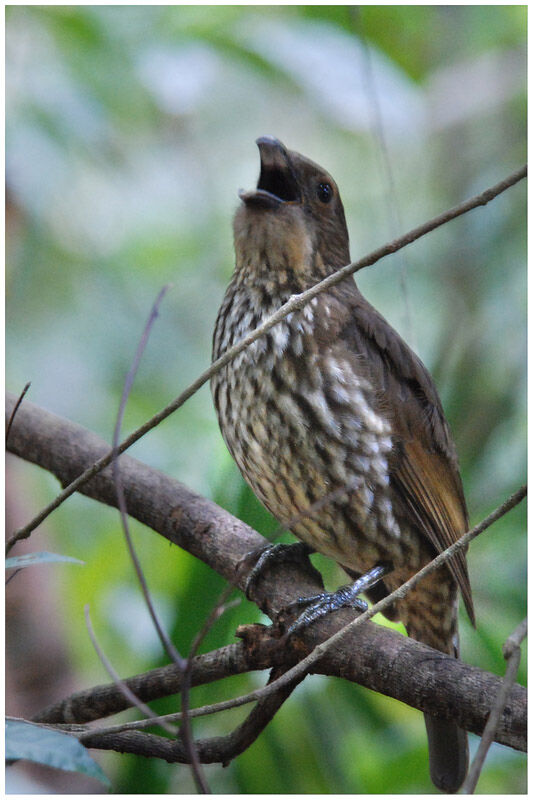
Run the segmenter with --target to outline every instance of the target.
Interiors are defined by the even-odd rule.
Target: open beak
[[[248,206],[257,208],[276,209],[283,203],[298,203],[301,199],[301,195],[296,178],[294,174],[286,148],[280,141],[272,137],[264,136],[255,140],[260,152],[261,166],[260,174],[256,189],[248,192],[240,190],[239,197]]]

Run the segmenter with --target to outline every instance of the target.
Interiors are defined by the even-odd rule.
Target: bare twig
[[[191,768],[193,758],[199,766],[199,750],[204,762],[220,761],[226,764],[250,746],[260,734],[295,687],[306,676],[302,675],[259,701],[247,718],[231,733],[224,737],[215,737],[211,740],[194,741],[194,751],[184,736],[183,747],[177,741],[172,749],[172,757],[165,756],[167,760],[190,764]],[[91,747],[104,747],[115,738],[117,734],[157,724],[175,736],[176,730],[169,720],[169,715],[157,717],[146,704],[142,702],[120,678],[97,643],[90,619],[88,605],[85,609],[87,626],[91,640],[103,664],[115,683],[132,705],[139,708],[148,718],[129,725],[111,726],[104,730],[97,731],[84,729],[77,725],[57,726],[63,729],[67,729],[81,741]],[[172,716],[174,721],[181,720],[184,724],[190,724],[191,716],[203,716],[210,712],[205,706],[200,712],[192,713],[188,708]],[[202,793],[211,793],[200,768],[194,777],[198,787]],[[160,738],[148,735],[152,748],[158,739],[163,742]],[[183,677],[182,692],[185,688],[187,680],[184,672]],[[217,615],[218,607],[212,615]]]
[[[139,699],[130,688],[120,677],[98,644],[91,621],[89,607],[87,604],[84,609],[86,624],[89,636],[96,652],[102,664],[116,685],[132,706],[136,707],[150,719],[152,725],[156,722],[165,730],[174,736],[177,732],[175,726],[170,724],[167,720],[156,716],[149,706]]]
[[[160,304],[169,287],[167,284],[160,292],[154,303],[137,348],[133,362],[125,380],[113,435],[113,448],[114,456],[112,465],[122,525],[129,553],[140,584],[143,596],[155,629],[161,642],[169,657],[186,675],[188,663],[179,653],[164,629],[156,612],[144,573],[134,546],[129,527],[126,504],[120,471],[118,446],[122,422],[128,398],[145,348],[153,325],[157,317]],[[203,774],[197,754],[188,713],[189,702],[188,679],[185,676],[182,695],[183,723],[180,730],[184,745],[190,756],[189,760],[194,781],[197,788],[201,793],[210,794],[209,786]]]
[[[191,645],[187,661],[186,671],[190,673],[194,659],[203,640],[214,624],[228,609],[240,604],[241,600],[237,598],[227,604],[226,601],[229,596],[234,590],[233,585],[228,585],[223,590],[217,602],[209,614],[202,627],[195,636]]]
[[[359,6],[349,6],[354,32],[358,35],[362,50],[362,64],[365,77],[363,83],[368,95],[368,105],[372,115],[371,126],[373,130],[373,139],[378,143],[378,151],[381,156],[382,179],[389,220],[389,231],[392,236],[397,236],[403,225],[391,156],[388,148],[379,94],[374,71],[371,50],[365,31],[363,9]],[[407,283],[407,274],[405,254],[401,253],[399,257],[399,269],[398,269],[400,288],[404,301],[407,338],[412,348],[416,349],[416,344],[410,298]]]
[[[191,765],[194,770],[195,782],[203,793],[210,793],[209,787],[201,770],[198,755],[197,745],[192,736],[190,704],[191,672],[194,658],[201,643],[214,622],[223,614],[227,607],[224,602],[234,587],[229,585],[223,592],[219,601],[209,615],[203,626],[194,639],[183,670],[182,688],[181,692],[182,702],[183,736],[184,745],[190,742],[191,758]]]
[[[133,544],[128,521],[128,515],[120,471],[119,460],[119,443],[120,431],[127,402],[136,374],[154,322],[157,317],[160,304],[169,287],[167,284],[160,292],[153,305],[135,354],[134,360],[125,380],[113,435],[113,458],[112,467],[121,519],[128,550],[138,578],[146,605],[158,636],[170,659],[174,661],[183,671],[186,663],[177,650],[164,630],[157,615],[142,568]]]
[[[291,313],[300,310],[315,297],[358,271],[375,263],[386,256],[392,254],[439,227],[475,208],[485,205],[500,194],[526,177],[528,168],[524,166],[487,190],[437,216],[400,237],[377,249],[361,259],[340,269],[303,293],[293,296],[261,325],[228,350],[207,369],[186,389],[168,405],[126,438],[118,447],[118,452],[122,453],[181,406],[215,374],[251,344]],[[111,462],[115,452],[111,450],[74,480],[47,506],[26,525],[11,536],[6,545],[7,554],[18,541],[28,537],[35,528],[64,501]]]
[[[514,684],[517,675],[521,657],[520,646],[527,633],[527,619],[524,619],[506,641],[503,647],[503,653],[507,663],[504,679],[493,707],[489,715],[481,740],[465,781],[461,790],[463,794],[473,794],[479,779],[484,762],[491,744],[494,740],[497,727],[501,716],[504,711],[509,694]]]
[[[160,722],[170,724],[176,722],[182,721],[184,717],[184,713],[180,711],[152,717],[90,729],[92,733],[97,732],[106,735],[135,730],[142,730],[152,727]],[[187,713],[192,718],[200,718],[206,716],[210,716],[244,705],[254,702],[257,698],[253,692],[240,696],[240,697],[205,705],[200,707],[189,709]],[[242,698],[245,702],[240,702]],[[137,705],[132,702],[132,706]],[[85,727],[84,730],[90,730]]]
[[[117,749],[123,751],[163,758],[170,762],[190,763],[190,749],[175,742],[169,747],[169,740],[149,734],[142,734],[143,738],[129,739],[137,745],[129,749],[118,744],[122,741],[128,741],[127,735],[138,734],[140,729],[160,724],[168,730],[168,716],[172,716],[176,719],[184,719],[183,713],[161,717],[152,717],[134,722],[97,729],[90,729],[83,725],[69,724],[52,724],[44,722],[35,723],[47,728],[68,732],[89,747],[105,749]],[[239,726],[227,736],[195,741],[204,763],[221,762],[225,765],[249,747],[257,738],[296,686],[306,676],[301,676],[288,685],[262,699]],[[190,716],[203,716],[208,713],[209,706],[194,711]]]
[[[237,598],[229,604],[225,602],[230,593],[235,589],[232,585],[228,585],[223,591],[219,600],[205,621],[201,629],[195,636],[190,649],[183,672],[183,677],[181,690],[182,698],[182,706],[183,712],[190,713],[190,707],[189,702],[191,683],[191,674],[195,657],[202,642],[214,623],[223,615],[228,608],[238,605],[241,601]]]
[[[218,736],[196,740],[195,744],[202,763],[221,763],[225,766],[232,760],[247,749],[257,738],[295,688],[306,676],[301,675],[277,689],[270,692],[259,700],[245,720],[230,733],[222,737]],[[130,729],[114,732],[94,730],[76,734],[86,746],[109,749],[115,749],[114,740],[122,735],[140,735]],[[170,761],[188,763],[188,753],[186,747],[175,747],[170,754],[158,756]],[[153,736],[150,741],[150,746],[154,755],[153,749],[156,744]],[[141,740],[136,738],[136,752],[140,754],[138,748]],[[146,738],[151,734],[144,734]]]
[[[225,737],[218,736],[196,741],[196,746],[202,763],[221,763],[225,765],[249,747],[274,716],[277,711],[296,686],[305,676],[301,675],[294,678],[277,689],[270,692],[260,700],[244,721],[233,731]],[[186,748],[178,746],[168,747],[168,740],[148,734],[141,734],[136,731],[123,731],[119,733],[103,734],[98,730],[79,734],[80,739],[86,746],[104,749],[117,749],[122,752],[133,752],[139,755],[152,756],[163,758],[170,762],[188,763],[188,754]]]
[[[85,726],[69,723],[52,725],[45,721],[37,722],[43,727],[69,732],[88,747],[104,749],[110,749],[166,759],[169,762],[190,763],[191,753],[185,743],[176,742],[169,746],[169,740],[150,734],[140,734],[138,729],[153,726],[160,723],[168,730],[168,715],[159,718],[152,715],[148,719],[97,729],[89,729]],[[244,721],[234,731],[223,737],[219,736],[196,741],[195,746],[199,752],[203,763],[221,762],[224,766],[249,747],[258,737],[296,686],[306,676],[300,676],[287,685],[260,700]],[[91,637],[107,668],[115,674],[98,647],[91,629]],[[195,711],[194,716],[202,716],[208,713],[208,707]],[[175,719],[185,719],[185,714],[174,714]],[[134,704],[145,710],[135,697]],[[279,668],[272,671],[272,680]],[[121,683],[117,676],[117,682],[120,687]]]
[[[6,587],[16,575],[20,572],[21,572],[21,568],[20,568],[18,569],[17,569],[6,579],[5,584]]]
[[[527,635],[527,618],[524,618],[519,625],[507,639],[502,648],[504,657],[507,660],[513,655],[515,654],[517,649],[520,649],[521,644]]]
[[[6,427],[5,441],[7,445],[10,431],[16,414],[23,400],[31,385],[31,382],[27,382],[18,398],[9,418]]]

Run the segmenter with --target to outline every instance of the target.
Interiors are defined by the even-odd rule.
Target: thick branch
[[[357,632],[350,633],[315,666],[315,671],[343,677],[400,700],[421,710],[455,719],[466,729],[480,734],[501,685],[501,679],[465,664],[373,623],[366,623]],[[120,456],[128,513],[201,559],[231,582],[242,587],[245,576],[238,574],[237,568],[247,553],[265,544],[265,540],[256,532],[211,502],[188,490],[185,486],[127,456]],[[108,444],[83,428],[24,401],[14,420],[8,444],[10,451],[52,472],[65,485],[108,450]],[[274,572],[267,573],[260,583],[256,602],[274,620],[281,609],[298,597],[315,593],[321,587],[314,572],[296,564],[283,564]],[[498,727],[496,741],[525,750],[525,689],[515,684]],[[316,624],[302,634],[300,658],[354,617],[354,612],[345,609]],[[110,469],[106,468],[83,487],[83,493],[110,505],[116,505],[116,494]],[[15,400],[10,395],[6,402],[6,415],[11,413]]]
[[[284,663],[279,654],[279,650],[274,641],[270,647],[257,648],[252,652],[240,643],[233,643],[210,653],[199,655],[193,659],[190,678],[191,687],[214,682],[223,678],[256,670],[267,669],[275,665]],[[31,719],[35,722],[58,723],[70,723],[75,724],[95,721],[120,712],[132,706],[114,682],[78,692],[42,710]],[[146,703],[161,698],[180,693],[183,681],[183,673],[174,663],[134,676],[124,681],[130,690],[141,700]]]

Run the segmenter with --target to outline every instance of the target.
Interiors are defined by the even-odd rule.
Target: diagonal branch
[[[455,718],[464,728],[481,733],[502,680],[368,621],[355,631],[348,631],[312,665],[312,671],[344,677],[430,713]],[[236,570],[245,555],[265,544],[265,540],[253,530],[209,501],[188,490],[185,486],[127,456],[123,456],[121,468],[129,513],[167,538],[197,556],[231,582],[242,587],[246,578]],[[106,443],[81,427],[47,412],[28,402],[19,409],[11,431],[9,447],[12,452],[47,469],[64,482],[98,459],[107,447]],[[262,577],[255,602],[272,618],[297,597],[315,594],[321,587],[314,571],[293,563],[287,563]],[[258,659],[250,669],[283,665],[287,667],[304,657],[355,616],[351,610],[343,610],[313,625],[295,644],[296,653],[283,644],[282,661]],[[499,722],[496,740],[520,749],[525,748],[525,691],[516,684],[508,699],[506,711]],[[110,469],[106,469],[83,487],[84,493],[110,505],[116,505],[116,493]],[[253,694],[247,701],[262,699],[270,687],[266,687]],[[11,412],[15,399],[8,396],[6,414]],[[232,651],[237,660],[245,657],[242,651]],[[227,701],[226,707],[232,707],[236,701]],[[268,645],[259,641],[259,649]]]
[[[195,740],[195,747],[198,757],[203,764],[212,763],[221,763],[225,766],[232,760],[246,750],[257,738],[274,716],[296,686],[306,676],[299,676],[276,690],[271,692],[259,701],[243,722],[234,729],[230,734]],[[81,734],[79,737],[86,747],[117,750],[124,752],[132,752],[138,755],[156,755],[169,761],[184,763],[190,763],[190,753],[181,742],[174,742],[170,749],[166,744],[169,740],[149,734],[142,734],[136,731],[125,731],[114,734],[95,731]],[[275,671],[271,678],[275,679]]]
[[[485,205],[499,195],[526,177],[528,168],[524,166],[494,186],[443,213],[374,251],[357,261],[345,266],[306,291],[291,298],[261,325],[228,350],[207,369],[186,389],[168,405],[126,438],[116,450],[109,450],[98,461],[87,467],[82,474],[77,474],[58,496],[32,520],[25,526],[13,534],[5,546],[8,553],[17,541],[27,538],[36,527],[65,500],[110,463],[117,453],[121,454],[148,432],[180,407],[217,372],[257,339],[294,311],[300,310],[316,296],[360,270],[374,264],[381,259],[394,253],[439,227],[475,208]]]
[[[256,647],[253,652],[241,643],[232,643],[209,653],[192,658],[190,679],[191,687],[208,684],[234,675],[241,674],[254,670],[263,670],[286,663],[286,655],[281,653],[273,639],[270,643],[265,641],[261,647]],[[132,706],[114,682],[78,692],[44,709],[32,717],[32,721],[54,724],[77,724],[95,721],[120,712]],[[184,675],[174,663],[123,680],[124,684],[144,703],[181,693]]]

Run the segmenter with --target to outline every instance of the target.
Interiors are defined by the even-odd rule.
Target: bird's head
[[[349,262],[349,241],[342,202],[335,181],[323,168],[294,151],[290,151],[277,139],[265,136],[257,140],[261,161],[261,168],[256,190],[238,192],[242,202],[235,215],[234,226],[237,267],[252,274],[268,270],[275,281],[273,273],[277,270],[299,288],[304,288]]]

